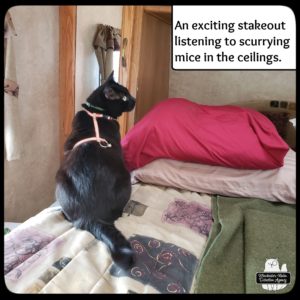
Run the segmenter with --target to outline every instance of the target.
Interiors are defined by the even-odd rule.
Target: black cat
[[[89,231],[99,240],[104,242],[108,247],[115,263],[123,269],[129,268],[133,263],[133,252],[128,241],[114,225],[114,221],[121,216],[124,207],[130,198],[131,190],[130,175],[124,165],[120,140],[119,125],[115,118],[119,117],[123,112],[130,111],[135,107],[135,100],[129,93],[127,89],[114,81],[112,73],[103,85],[97,88],[87,99],[86,103],[82,104],[84,110],[78,111],[73,120],[71,133],[67,139],[64,146],[65,154],[61,165],[56,175],[56,198],[59,202],[66,218],[77,228]],[[97,118],[92,116],[93,112],[98,114]],[[96,140],[97,130],[100,143]],[[90,141],[83,141],[88,138],[94,138]]]

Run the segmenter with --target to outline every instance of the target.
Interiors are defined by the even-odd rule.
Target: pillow
[[[284,157],[289,148],[279,135],[271,121],[260,113],[252,109],[228,105],[224,106],[215,106],[201,105],[182,98],[175,98],[163,101],[158,104],[139,121],[127,134],[122,141],[125,163],[130,171],[143,166],[158,158],[168,158],[183,161],[247,169],[274,169],[282,166]]]
[[[202,193],[215,194],[237,197],[252,197],[264,199],[270,201],[279,201],[291,204],[295,204],[296,200],[296,154],[293,150],[289,150],[284,160],[284,166],[280,168],[272,170],[245,170],[229,168],[225,167],[183,162],[167,159],[158,159],[132,172],[132,178],[145,183],[173,187]]]

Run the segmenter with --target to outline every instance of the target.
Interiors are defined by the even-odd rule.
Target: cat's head
[[[127,88],[114,81],[113,72],[112,72],[105,82],[92,93],[87,99],[87,104],[82,104],[83,107],[88,109],[93,112],[102,113],[110,116],[114,118],[120,117],[122,113],[130,111],[134,108],[135,104],[135,98],[131,96]],[[90,106],[86,105],[90,103]],[[94,108],[98,107],[99,109]]]

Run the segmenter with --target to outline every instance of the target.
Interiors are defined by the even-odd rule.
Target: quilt
[[[196,271],[198,267],[206,245],[208,236],[212,225],[211,196],[173,188],[160,187],[153,185],[138,183],[133,186],[131,198],[124,210],[123,216],[115,222],[116,226],[130,242],[137,258],[135,264],[131,269],[124,271],[118,268],[112,261],[109,253],[104,243],[95,239],[89,232],[76,229],[64,217],[59,206],[47,208],[5,235],[4,268],[6,286],[11,291],[15,293],[188,293],[192,292]]]

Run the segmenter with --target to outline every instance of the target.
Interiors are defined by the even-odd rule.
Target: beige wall
[[[227,104],[232,102],[254,100],[265,100],[276,99],[296,102],[296,76],[295,71],[249,71],[245,70],[241,71],[178,71],[170,70],[169,97],[184,97],[190,100],[204,104],[217,105]]]
[[[21,222],[48,206],[54,199],[55,174],[59,164],[58,132],[59,128],[58,113],[58,89],[59,21],[58,6],[17,6],[10,9],[18,36],[16,40],[16,54],[17,76],[20,88],[19,99],[21,103],[21,120],[24,145],[22,159],[4,163],[4,187],[5,221]]]
[[[99,84],[99,68],[95,53],[92,45],[97,25],[101,23],[112,26],[117,28],[121,28],[122,18],[122,6],[110,6],[99,5],[95,6],[77,6],[77,21],[76,44],[76,65],[75,88],[75,110],[77,111],[81,109],[81,103],[84,103],[86,99]]]

